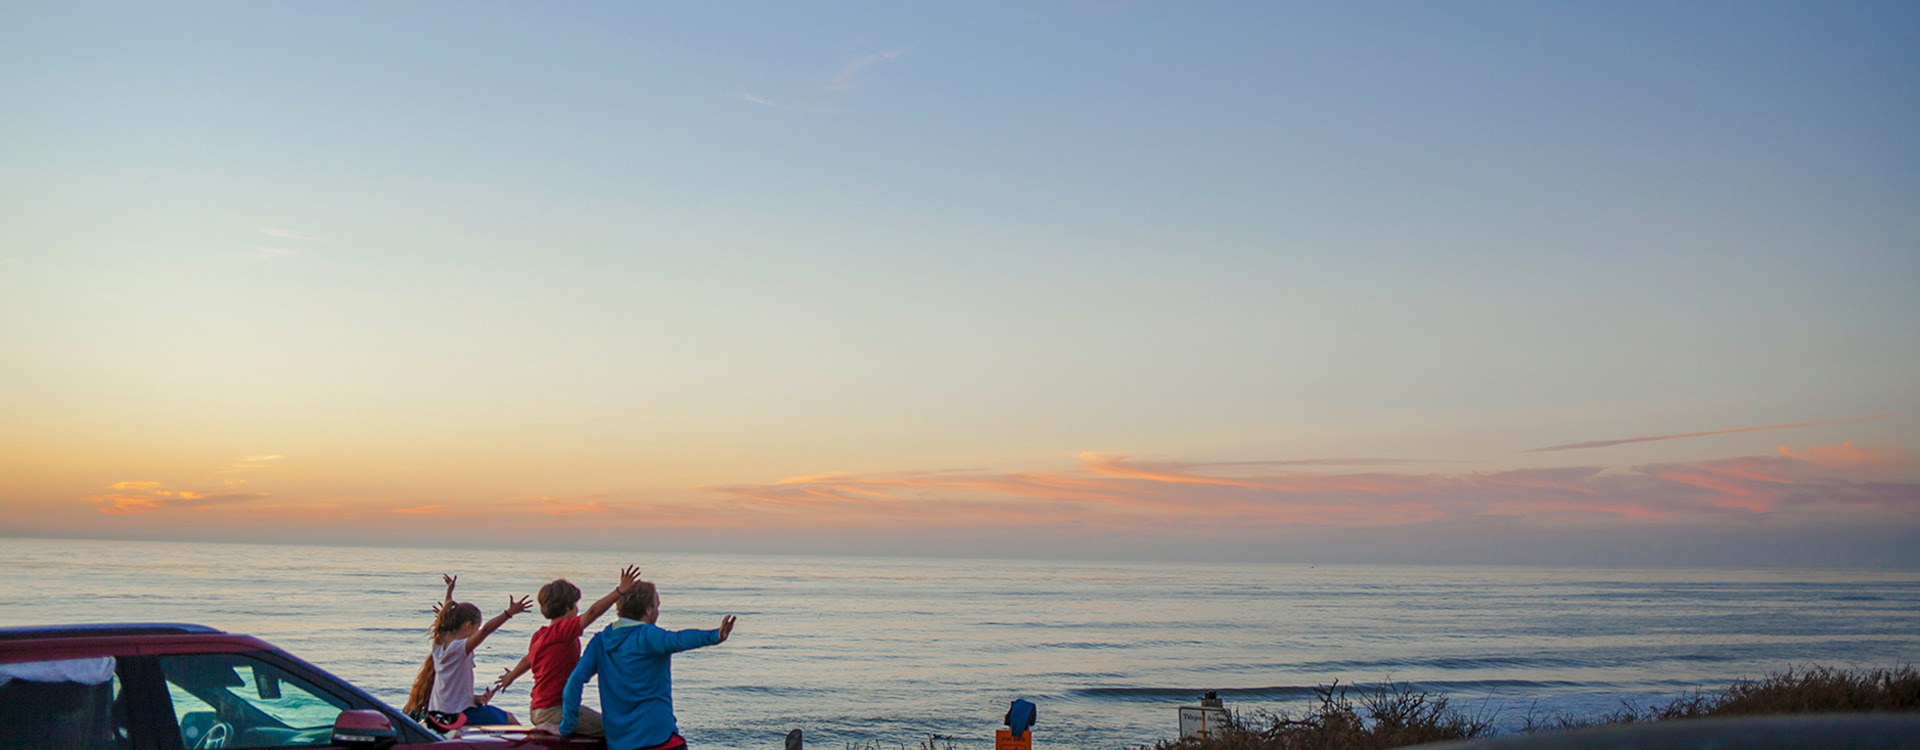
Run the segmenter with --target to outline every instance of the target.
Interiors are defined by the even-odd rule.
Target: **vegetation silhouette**
[[[1287,712],[1257,712],[1248,717],[1235,716],[1224,729],[1205,739],[1196,737],[1162,741],[1140,750],[1378,750],[1432,742],[1469,739],[1492,735],[1495,716],[1490,713],[1467,713],[1453,707],[1446,694],[1421,692],[1390,681],[1372,689],[1356,690],[1336,682],[1313,689],[1320,703],[1297,717]],[[1616,725],[1710,717],[1920,711],[1920,675],[1911,664],[1895,668],[1851,670],[1817,666],[1790,668],[1753,681],[1742,681],[1715,693],[1697,691],[1662,705],[1639,708],[1626,704],[1618,711],[1594,717],[1529,714],[1523,718],[1522,734]]]

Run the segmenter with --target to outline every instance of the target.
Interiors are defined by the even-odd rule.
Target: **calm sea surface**
[[[128,621],[192,622],[262,637],[398,705],[428,649],[424,634],[443,571],[460,575],[459,599],[476,602],[487,616],[556,576],[579,583],[589,601],[613,587],[621,564],[636,564],[662,588],[664,628],[714,628],[723,613],[741,617],[729,643],[675,657],[676,707],[683,732],[700,747],[775,748],[789,728],[804,728],[810,747],[836,749],[873,742],[912,746],[934,734],[953,736],[961,748],[987,748],[1009,700],[1026,697],[1039,705],[1036,746],[1111,749],[1145,744],[1177,734],[1177,707],[1212,688],[1239,711],[1301,708],[1316,684],[1393,680],[1448,693],[1457,705],[1511,726],[1529,711],[1589,714],[1651,702],[1796,665],[1887,666],[1920,661],[1920,574],[1883,572],[1549,569],[1494,567],[1289,566],[832,558],[423,550],[173,543],[0,539],[0,625]],[[541,618],[534,611],[514,619],[481,648],[478,681],[486,682],[517,660]],[[525,718],[529,678],[497,702]]]

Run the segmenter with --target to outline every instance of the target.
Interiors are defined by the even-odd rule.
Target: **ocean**
[[[1257,565],[821,557],[365,548],[163,542],[0,539],[0,626],[96,622],[190,622],[262,637],[398,706],[429,648],[424,635],[446,571],[460,575],[459,599],[477,603],[488,617],[556,576],[581,585],[584,604],[611,589],[623,564],[635,564],[661,588],[663,628],[713,628],[725,613],[740,617],[729,642],[674,657],[676,709],[684,735],[699,748],[777,748],[788,729],[802,728],[811,748],[916,746],[938,734],[960,748],[988,748],[1010,700],[1024,698],[1037,703],[1036,748],[1134,748],[1177,735],[1177,708],[1211,689],[1242,714],[1305,708],[1318,685],[1394,682],[1449,695],[1453,705],[1513,729],[1528,713],[1594,715],[1628,704],[1642,706],[1794,666],[1876,667],[1912,663],[1920,653],[1920,573],[1860,571]],[[487,683],[518,659],[541,620],[536,610],[512,620],[479,649],[476,682]],[[525,719],[530,677],[495,702]]]

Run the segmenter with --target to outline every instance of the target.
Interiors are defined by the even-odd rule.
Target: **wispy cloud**
[[[605,494],[596,493],[559,497],[540,496],[516,502],[533,512],[556,516],[591,515],[604,515],[615,507],[609,504]]]
[[[1297,459],[1225,462],[1161,460],[1084,452],[1073,465],[1011,470],[918,469],[873,473],[822,473],[758,483],[718,484],[644,496],[562,493],[489,498],[305,499],[293,502],[227,487],[186,490],[143,479],[118,482],[85,499],[93,517],[151,515],[139,523],[216,525],[196,509],[219,507],[218,523],[241,529],[331,529],[376,515],[381,534],[436,532],[504,535],[519,539],[619,538],[981,540],[1006,539],[1153,540],[1205,544],[1231,544],[1403,530],[1461,528],[1494,523],[1510,529],[1719,528],[1912,527],[1920,521],[1920,457],[1899,446],[1874,448],[1845,444],[1783,446],[1773,454],[1616,468],[1584,466],[1487,471],[1398,471],[1392,459],[1369,459],[1348,469],[1327,464],[1361,459]]]
[[[245,457],[221,470],[221,473],[235,473],[253,471],[266,468],[285,457],[284,455],[254,455]]]
[[[1856,445],[1853,440],[1838,445],[1826,446],[1802,446],[1782,445],[1777,451],[1780,455],[1817,464],[1831,468],[1857,470],[1896,469],[1920,463],[1909,450],[1897,447],[1868,448]]]
[[[1449,474],[1301,473],[1261,468],[1262,462],[1218,463],[1138,460],[1123,456],[1083,453],[1079,469],[1017,472],[931,471],[806,476],[770,483],[702,487],[705,491],[776,514],[789,524],[900,527],[982,527],[1007,524],[1115,531],[1237,535],[1282,527],[1395,525],[1496,516],[1547,524],[1723,521],[1736,518],[1893,514],[1912,520],[1920,517],[1920,484],[1864,481],[1845,472],[1866,459],[1840,447],[1827,447],[1782,454],[1690,463],[1647,465],[1616,473],[1592,466]]]
[[[288,229],[272,228],[261,228],[257,230],[264,235],[286,239],[317,242],[324,242],[325,238],[315,234]]]
[[[789,101],[777,102],[769,98],[742,92],[737,95],[740,100],[783,112],[794,112],[806,114],[828,114],[837,111],[832,108],[809,103]]]
[[[1303,459],[1260,461],[1220,462],[1208,462],[1208,466],[1225,469],[1231,467],[1245,468],[1291,466],[1378,466],[1447,463],[1459,463],[1459,461],[1440,459],[1350,458],[1326,458],[1322,459]]]
[[[225,492],[207,493],[190,490],[165,488],[160,482],[146,481],[121,481],[108,486],[106,492],[85,498],[89,502],[100,504],[99,512],[108,515],[134,515],[159,511],[206,508],[212,506],[227,505],[269,498],[266,493],[241,493]]]
[[[905,49],[897,49],[892,51],[858,56],[852,59],[832,80],[824,89],[831,91],[849,91],[863,85],[861,74],[863,70],[875,65],[898,58],[905,53]]]
[[[1624,444],[1700,437],[1716,435],[1843,425],[1887,418],[1896,415],[1888,413],[1860,417],[1729,429],[1668,435],[1592,441],[1531,449],[1523,452],[1547,452],[1607,447]]]

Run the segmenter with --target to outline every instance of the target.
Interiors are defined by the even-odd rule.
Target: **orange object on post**
[[[996,732],[995,743],[995,750],[1032,750],[1032,730],[1027,731],[1019,738],[1014,738],[1010,730],[999,728]]]

